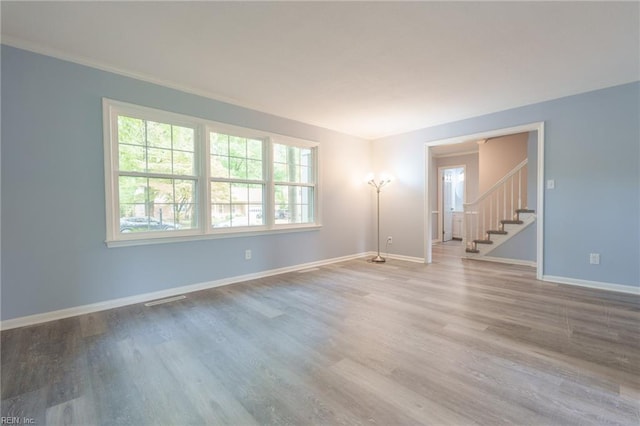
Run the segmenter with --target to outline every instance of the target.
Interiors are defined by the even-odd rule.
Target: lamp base
[[[370,260],[372,261],[370,262],[377,263],[382,263],[386,262],[386,259],[382,257],[379,255],[378,255]]]

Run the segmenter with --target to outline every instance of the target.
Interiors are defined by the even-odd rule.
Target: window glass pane
[[[121,144],[119,146],[119,169],[123,171],[146,172],[146,150],[144,146]]]
[[[225,203],[229,204],[231,201],[231,184],[226,182],[211,182],[211,198],[212,202],[219,203]]]
[[[278,144],[274,144],[274,181],[279,182],[306,183],[314,183],[313,158],[313,149],[303,148]]]
[[[211,154],[213,155],[228,156],[229,152],[228,143],[228,136],[226,135],[210,132],[210,146]]]
[[[303,149],[300,149],[300,155],[299,164],[303,165],[304,166],[310,166],[311,164],[312,150],[307,148]]]
[[[229,155],[233,157],[237,157],[246,158],[247,152],[247,148],[246,139],[234,136],[229,136]]]
[[[291,164],[299,164],[300,150],[300,148],[291,146],[287,146],[287,162]]]
[[[263,176],[263,170],[262,161],[249,159],[251,160],[247,160],[247,179],[254,180],[262,180]]]
[[[147,121],[147,144],[154,147],[165,148],[171,149],[171,124],[160,123],[152,121]]]
[[[157,221],[158,224],[162,224],[165,230],[171,230],[175,229],[175,213],[174,211],[175,205],[170,203],[154,203],[153,207],[155,215],[154,215],[153,219]]]
[[[249,139],[247,142],[247,158],[258,160],[262,160],[263,144],[262,140]]]
[[[249,218],[247,212],[248,208],[247,204],[232,204],[232,216],[230,222],[230,227],[244,227],[249,226]]]
[[[305,223],[311,223],[314,221],[313,212],[313,193],[314,189],[311,187],[306,187],[283,185],[275,185],[275,224]]]
[[[119,199],[121,206],[126,205],[136,205],[140,204],[144,206],[147,202],[147,178],[136,177],[120,176],[119,179]],[[139,211],[137,210],[133,210],[121,209],[121,216],[138,215]]]
[[[226,182],[211,182],[211,225],[214,227],[225,227],[225,222],[229,221],[231,217],[231,184]],[[226,226],[230,226],[228,223]]]
[[[247,168],[246,159],[242,158],[237,158],[231,157],[229,161],[230,163],[229,169],[230,174],[230,178],[235,179],[247,179]]]
[[[313,151],[310,149],[300,149],[299,170],[299,182],[304,183],[311,183],[314,181],[313,172]]]
[[[249,199],[248,188],[248,184],[241,184],[233,183],[231,186],[231,193],[232,201],[235,203],[241,202],[246,203]]]
[[[211,177],[218,178],[229,178],[229,161],[228,157],[224,157],[213,155],[209,157],[211,162],[210,169]]]
[[[159,173],[172,174],[172,151],[165,149],[147,148],[147,172],[152,173]]]
[[[197,222],[196,191],[196,182],[193,180],[174,180],[174,199],[173,218],[177,229],[190,229],[197,228],[198,224]]]
[[[233,227],[259,226],[264,224],[264,218],[262,200],[263,202],[264,185],[260,184],[232,183],[224,182],[212,182],[211,201],[212,199],[211,212],[211,225],[216,228]]]
[[[194,153],[190,152],[180,151],[173,151],[173,174],[180,175],[194,175]]]
[[[287,168],[286,164],[276,163],[274,163],[273,167],[273,171],[274,181],[279,182],[285,182],[289,181],[287,172]]]
[[[287,152],[286,147],[285,145],[277,144],[273,144],[274,160],[274,162],[279,163],[286,163],[287,161]]]
[[[249,184],[248,187],[248,199],[249,203],[254,204],[262,204],[263,202],[264,190],[264,186],[259,184]]]
[[[173,149],[191,152],[194,152],[195,148],[194,143],[195,137],[195,133],[194,129],[185,127],[176,126],[172,126],[173,138]]]
[[[145,145],[145,128],[143,120],[124,116],[118,116],[118,139],[120,143],[139,145]]]
[[[120,232],[123,233],[141,232],[164,231],[162,232],[173,231],[179,228],[170,219],[165,219],[146,216],[129,216],[120,218]],[[161,206],[159,210],[163,210]]]
[[[211,226],[215,228],[229,227],[231,218],[230,209],[231,205],[228,203],[212,203],[211,208]]]
[[[210,161],[211,177],[220,178],[242,180],[263,180],[264,175],[262,158],[263,156],[263,142],[260,140],[243,138],[231,135],[224,135],[210,132],[210,144],[211,148]]]
[[[257,226],[264,225],[264,221],[263,206],[262,204],[249,204],[249,226]]]
[[[173,180],[171,179],[149,178],[148,192],[149,212],[150,216],[154,216],[156,212],[155,208],[155,204],[173,203],[174,199],[174,193]]]
[[[300,182],[303,183],[310,183],[313,181],[311,173],[311,168],[306,166],[302,166],[299,168],[300,172]]]

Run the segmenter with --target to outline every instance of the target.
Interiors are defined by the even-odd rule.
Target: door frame
[[[463,197],[463,203],[467,203],[467,177],[466,164],[456,165],[438,166],[438,171],[438,235],[439,239],[435,240],[436,241],[444,242],[443,234],[444,228],[444,209],[442,192],[443,188],[443,184],[442,179],[443,175],[443,171],[447,169],[455,169],[462,168],[465,176],[464,190]]]
[[[528,124],[464,135],[456,137],[432,141],[424,144],[425,175],[424,180],[424,231],[424,260],[427,264],[432,262],[433,226],[433,204],[431,200],[431,173],[434,167],[431,148],[438,146],[457,144],[477,140],[486,139],[533,131],[537,131],[537,172],[536,239],[536,273],[537,279],[541,280],[544,273],[544,122],[536,122]]]

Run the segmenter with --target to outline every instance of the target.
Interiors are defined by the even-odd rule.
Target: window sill
[[[244,237],[249,237],[278,234],[312,231],[321,229],[323,225],[317,224],[310,225],[282,225],[266,230],[247,230],[219,231],[214,233],[189,235],[171,236],[162,236],[130,239],[108,240],[104,242],[108,248],[126,247],[148,245],[171,243],[192,242],[197,241]]]

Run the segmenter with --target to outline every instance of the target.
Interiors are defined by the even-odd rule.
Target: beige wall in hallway
[[[478,190],[480,195],[489,189],[520,163],[527,158],[527,151],[528,133],[519,133],[488,140],[487,142],[479,146],[479,175]],[[526,172],[522,176],[525,189],[526,187]],[[526,200],[526,195],[525,193],[523,199]]]

